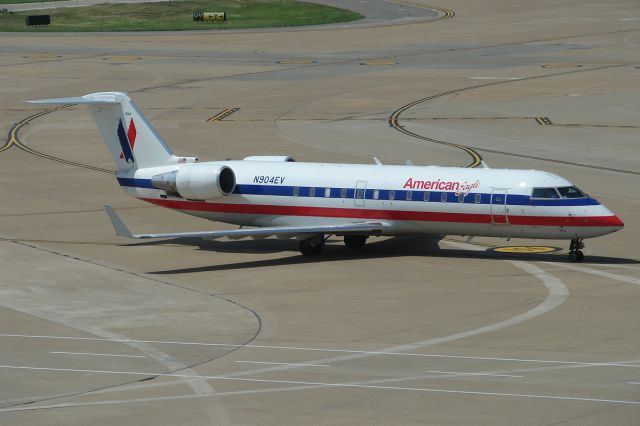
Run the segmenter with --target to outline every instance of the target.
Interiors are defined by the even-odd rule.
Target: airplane
[[[198,237],[205,239],[253,237],[259,239],[275,236],[281,239],[296,238],[302,255],[314,255],[320,253],[329,235],[342,236],[348,248],[362,248],[370,236],[422,235],[438,239],[449,235],[570,240],[569,260],[583,261],[584,239],[605,235],[623,229],[624,223],[612,211],[562,177],[545,171],[508,169],[448,167],[403,165],[383,165],[376,159],[375,164],[350,164],[297,162],[289,156],[250,156],[240,160],[199,162],[197,158],[176,156],[125,92],[101,92],[78,97],[27,101],[37,104],[86,104],[117,166],[116,177],[121,187],[129,194],[149,203],[210,220],[239,225],[240,229],[193,232],[132,234],[110,205],[104,206],[117,235],[132,238],[165,238]]]

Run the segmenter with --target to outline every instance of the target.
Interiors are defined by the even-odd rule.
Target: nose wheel
[[[575,262],[579,262],[583,260],[584,254],[581,249],[583,249],[585,246],[582,239],[572,239],[570,244],[569,257],[570,261]]]

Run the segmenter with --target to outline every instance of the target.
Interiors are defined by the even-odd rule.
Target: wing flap
[[[336,224],[301,226],[292,226],[249,228],[244,228],[232,230],[171,233],[132,234],[110,205],[105,205],[105,209],[117,235],[130,238],[146,239],[159,238],[196,238],[215,239],[225,237],[232,239],[237,239],[248,237],[259,239],[275,235],[279,239],[287,239],[299,236],[313,236],[321,234],[334,234],[338,235],[355,234],[380,235],[384,229],[390,225],[383,221],[371,221]]]

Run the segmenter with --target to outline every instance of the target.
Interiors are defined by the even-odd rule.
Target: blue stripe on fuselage
[[[325,196],[326,187],[300,187],[276,185],[237,184],[233,194],[275,196],[294,196],[294,188],[298,188],[298,197],[324,198],[351,199],[355,196],[355,188],[329,188],[330,192],[329,197]],[[414,191],[379,189],[377,199],[383,201],[389,201],[390,192],[394,192],[394,201],[425,202],[424,197],[425,192],[429,193],[429,202],[442,202],[442,194],[446,194],[446,202],[453,203],[459,203],[458,197],[454,192],[434,191]],[[559,206],[579,206],[600,205],[597,200],[590,198],[558,199],[533,199],[525,195],[509,194],[506,201],[506,205]],[[152,189],[157,189],[152,186],[150,179],[118,178],[118,182],[122,186]],[[475,202],[475,193],[469,193],[464,199],[463,203],[470,204],[491,204],[491,193],[480,193],[480,203]],[[365,189],[365,199],[374,200],[374,189]],[[407,195],[410,191],[411,199],[407,201]],[[311,188],[314,188],[314,196],[311,195]]]
[[[141,188],[156,189],[152,186],[151,179],[144,179],[126,178],[122,178],[118,177],[117,179],[120,186],[133,187]]]

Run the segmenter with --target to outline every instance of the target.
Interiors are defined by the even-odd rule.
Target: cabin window
[[[389,193],[389,200],[394,200],[395,198],[395,192],[394,190],[390,190]]]
[[[474,197],[474,201],[477,205],[478,204],[481,202],[481,195],[480,193],[476,193]]]
[[[406,192],[405,196],[407,201],[411,201],[412,199],[412,191],[406,191]]]
[[[309,197],[315,197],[315,189],[317,188],[313,187],[310,187],[309,190]]]
[[[347,188],[341,188],[340,193],[340,197],[342,198],[346,198],[347,196]]]
[[[374,189],[373,192],[373,199],[378,200],[380,195],[380,191],[378,189]]]
[[[464,193],[460,193],[458,197],[458,201],[459,203],[463,203],[465,198],[465,194]]]
[[[430,193],[428,192],[424,192],[423,196],[423,200],[425,201],[429,201],[430,195]]]
[[[300,190],[300,188],[298,187],[294,187],[293,190],[293,196],[299,196]]]
[[[330,188],[325,188],[324,192],[324,196],[325,198],[329,198],[331,193],[331,192]]]
[[[445,192],[441,193],[441,202],[447,202],[447,194],[448,193]]]
[[[356,197],[354,198],[360,199],[364,199],[365,197],[365,190],[360,188],[358,189],[356,189]]]
[[[534,188],[532,192],[532,198],[538,198],[555,199],[560,198],[555,188]]]
[[[563,187],[557,188],[558,192],[559,192],[561,197],[564,198],[585,198],[588,196],[585,194],[575,186],[571,186],[569,187]]]

